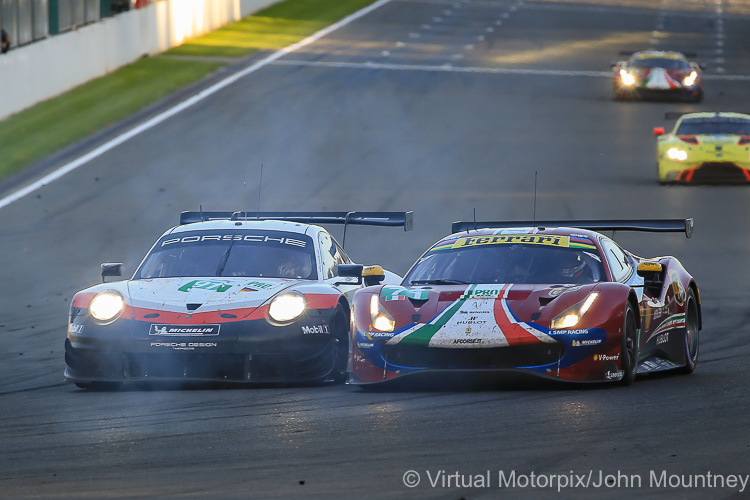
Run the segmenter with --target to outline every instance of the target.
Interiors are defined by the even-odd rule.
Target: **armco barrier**
[[[104,75],[145,55],[154,55],[177,45],[188,39],[201,35],[277,2],[279,0],[164,0],[150,4],[146,7],[129,11],[60,35],[14,49],[0,56],[0,119],[67,91],[90,80]]]

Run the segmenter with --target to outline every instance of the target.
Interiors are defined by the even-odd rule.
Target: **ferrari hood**
[[[388,343],[425,344],[436,347],[487,347],[544,342],[551,343],[555,341],[549,334],[549,329],[539,325],[547,324],[552,317],[579,300],[582,294],[595,285],[574,286],[556,285],[469,285],[465,286],[444,286],[429,288],[384,287],[380,295],[388,310],[401,318],[410,317],[412,322],[398,329]]]
[[[127,286],[130,304],[134,307],[183,313],[188,311],[205,312],[231,308],[256,308],[281,291],[294,285],[301,280],[257,278],[191,278],[165,278],[128,281]]]

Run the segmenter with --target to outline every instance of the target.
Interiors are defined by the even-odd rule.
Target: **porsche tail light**
[[[696,144],[696,146],[699,142],[697,138],[697,137],[690,135],[678,135],[677,137],[684,142],[690,144]]]
[[[741,136],[738,142],[738,145],[745,145],[750,144],[750,136]]]

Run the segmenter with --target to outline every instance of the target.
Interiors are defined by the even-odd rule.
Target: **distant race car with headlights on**
[[[652,130],[657,139],[657,172],[660,183],[750,183],[750,115],[730,112],[702,112],[689,114],[673,113],[666,113],[665,119],[677,119],[676,126],[667,134],[664,127],[657,127]]]
[[[346,375],[350,321],[349,295],[365,285],[382,282],[399,283],[400,277],[377,266],[364,267],[353,263],[333,236],[319,224],[344,224],[344,242],[347,225],[402,226],[406,231],[412,228],[412,212],[290,212],[247,214],[243,212],[182,212],[180,225],[167,230],[155,243],[129,280],[102,283],[76,293],[71,304],[65,349],[66,379],[81,387],[113,386],[123,382],[171,381],[188,382],[343,382]],[[121,275],[121,264],[102,264],[102,277]]]
[[[699,102],[703,99],[702,80],[702,67],[697,63],[688,61],[685,55],[679,52],[649,50],[633,53],[624,52],[620,55],[631,55],[627,60],[612,63],[613,71],[614,96],[616,100],[646,98],[666,99],[673,98],[695,102]]]
[[[566,221],[528,222],[456,222],[453,227],[454,233],[433,244],[415,263],[398,286],[387,284],[367,287],[355,293],[352,304],[353,328],[350,383],[365,385],[387,382],[400,377],[464,374],[482,372],[521,372],[560,381],[633,383],[636,374],[672,370],[690,373],[695,369],[698,355],[699,331],[702,326],[700,296],[696,282],[675,257],[640,258],[594,230],[682,232],[691,237],[693,219],[627,221]]]

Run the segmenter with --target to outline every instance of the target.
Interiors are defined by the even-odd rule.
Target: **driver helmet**
[[[577,278],[581,276],[585,269],[586,263],[581,254],[577,252],[565,251],[559,251],[555,256],[555,265],[563,277],[570,278]]]

